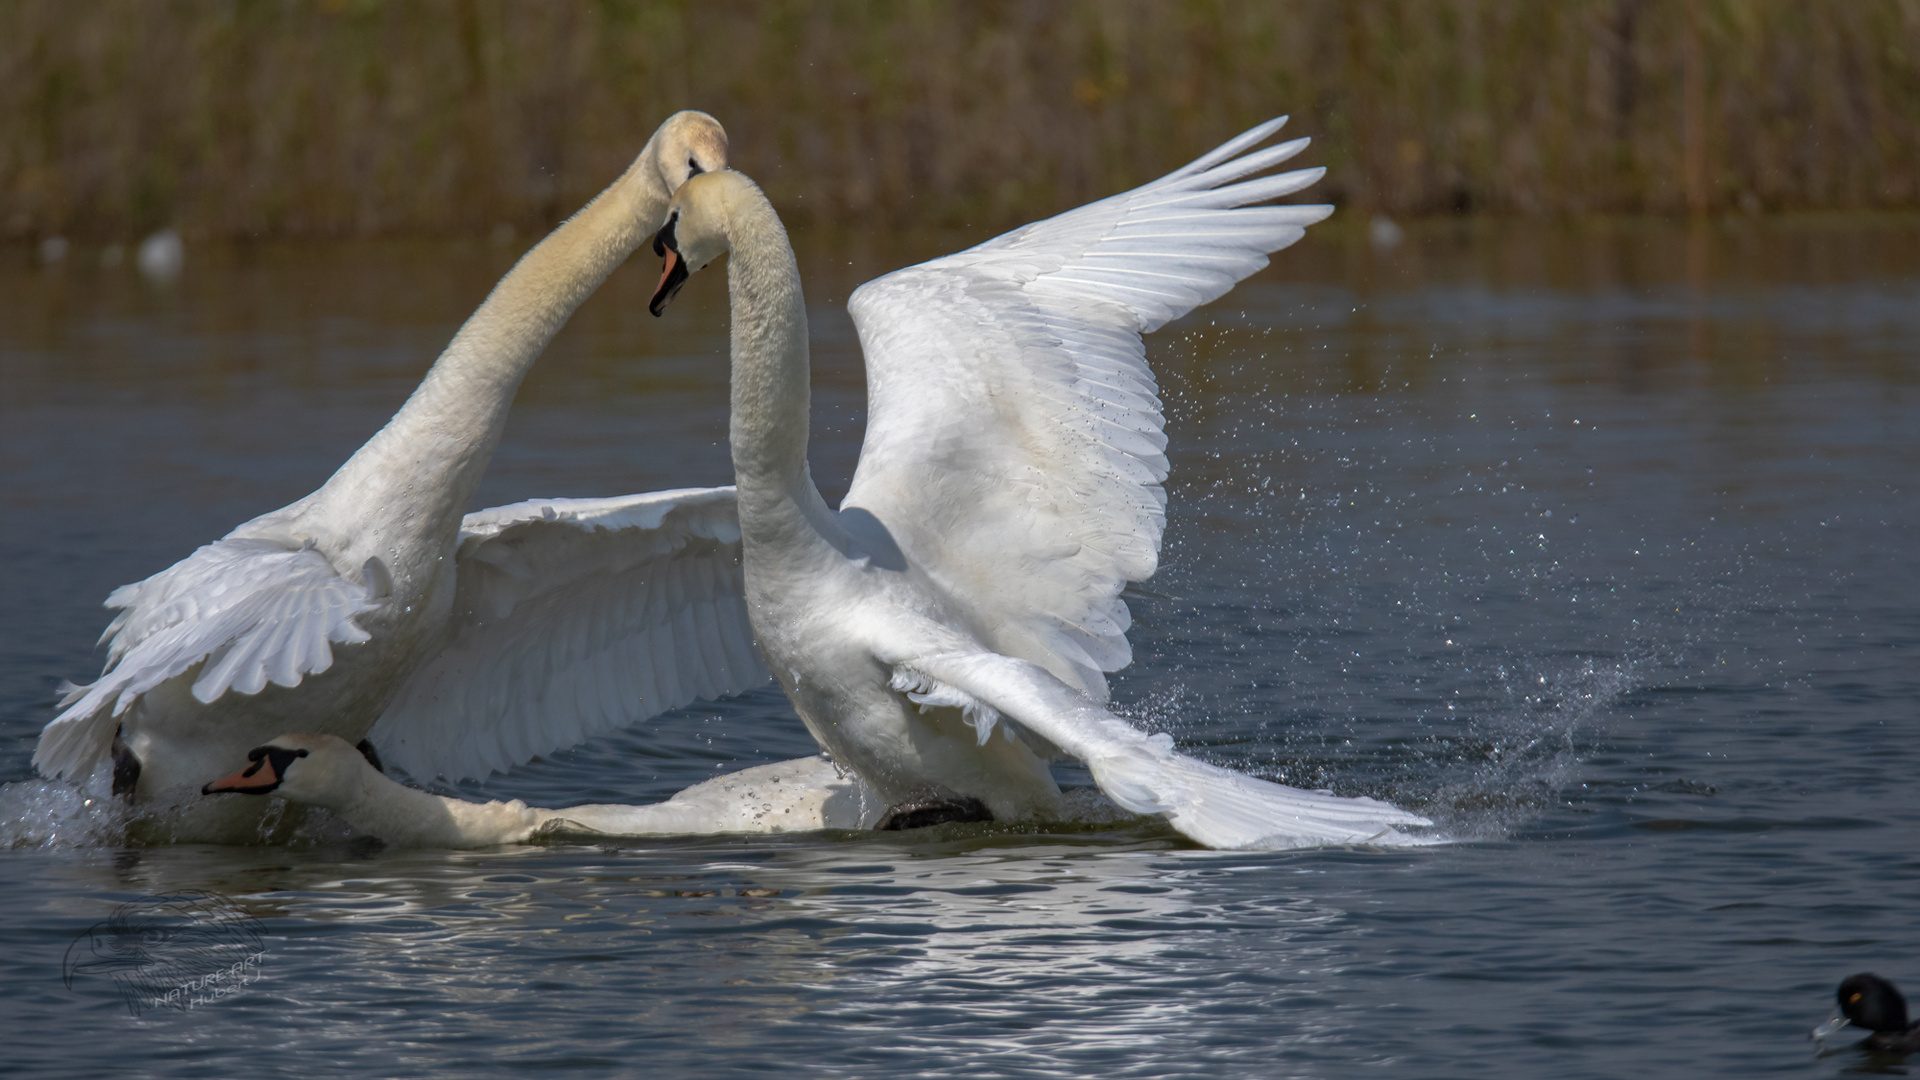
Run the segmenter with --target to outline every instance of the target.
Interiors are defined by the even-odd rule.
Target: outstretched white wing
[[[972,249],[893,273],[862,286],[848,302],[868,364],[869,417],[865,443],[843,510],[852,530],[880,528],[947,593],[990,649],[1032,661],[1098,702],[1106,699],[1105,673],[1130,661],[1122,587],[1154,573],[1164,524],[1165,439],[1154,377],[1146,364],[1141,335],[1227,291],[1332,210],[1326,206],[1255,206],[1312,184],[1324,170],[1310,169],[1246,180],[1301,151],[1305,138],[1248,153],[1280,128],[1283,118],[1259,126],[1193,163],[1143,187],[1016,230]]]
[[[355,644],[369,639],[354,617],[375,607],[391,586],[384,567],[371,560],[360,583],[343,578],[319,551],[264,540],[226,538],[207,545],[162,572],[112,592],[106,606],[122,610],[102,636],[111,641],[106,668],[97,682],[68,690],[61,713],[44,729],[33,761],[44,775],[82,778],[105,756],[119,717],[143,694],[199,664],[203,665],[190,690],[201,703],[213,703],[231,689],[244,694],[258,693],[269,682],[289,688],[333,665],[333,644]]]
[[[384,759],[417,776],[482,776],[700,699],[736,693],[769,681],[748,621],[740,564],[740,540],[733,488],[673,490],[619,498],[535,500],[468,514],[458,550],[456,599],[445,646],[410,678],[368,736]]]
[[[951,653],[917,657],[894,666],[892,685],[918,700],[961,707],[984,743],[996,723],[1008,718],[1087,765],[1102,792],[1117,804],[1136,813],[1164,815],[1177,830],[1206,846],[1222,849],[1283,849],[1338,844],[1406,845],[1438,842],[1433,838],[1407,835],[1399,829],[1432,825],[1427,819],[1371,798],[1335,796],[1271,783],[1178,754],[1169,735],[1148,735],[1091,702],[1035,664],[991,653]]]

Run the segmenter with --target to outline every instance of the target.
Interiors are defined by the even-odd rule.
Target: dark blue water
[[[1174,461],[1164,569],[1134,597],[1136,663],[1113,683],[1121,707],[1213,760],[1297,784],[1376,794],[1434,815],[1462,842],[1414,852],[1205,853],[1152,825],[1055,835],[1028,828],[952,826],[911,834],[526,847],[467,853],[379,851],[324,835],[295,848],[123,848],[101,808],[31,778],[29,755],[60,678],[94,674],[105,594],[315,486],[386,418],[512,255],[492,247],[359,245],[190,251],[186,276],[163,289],[79,252],[58,270],[0,255],[0,782],[0,1023],[8,1068],[73,1075],[798,1074],[832,1076],[1822,1076],[1903,1065],[1809,1038],[1842,975],[1869,968],[1920,989],[1917,694],[1920,690],[1920,222],[1424,226],[1389,253],[1327,228],[1226,299],[1156,337]],[[529,380],[480,503],[727,482],[723,289],[694,283],[665,322],[644,314],[653,266],[640,259],[589,303]],[[772,690],[682,712],[464,790],[543,803],[658,799],[718,771],[809,752],[808,738]],[[108,975],[61,978],[69,947],[121,903],[182,892],[225,896],[257,925],[264,953],[244,986],[191,1008],[130,1010]],[[855,281],[954,246],[954,238],[915,237],[892,249],[800,236],[817,337],[815,473],[836,499],[857,453],[863,384],[841,303]]]

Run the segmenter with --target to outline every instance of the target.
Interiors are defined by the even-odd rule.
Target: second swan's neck
[[[396,846],[466,848],[525,842],[542,822],[542,813],[518,801],[473,803],[406,787],[370,768],[354,768],[354,774],[328,797],[314,801],[341,816],[355,828]]]
[[[385,537],[384,547],[447,533],[465,509],[503,433],[508,409],[529,367],[571,314],[656,227],[667,200],[648,146],[625,175],[523,257],[466,322],[398,413],[308,500],[307,513],[337,528]]]
[[[728,274],[731,314],[731,403],[730,440],[743,527],[749,539],[778,543],[784,550],[794,550],[804,534],[831,541],[839,530],[811,479],[807,462],[810,398],[808,323],[797,262],[785,231],[771,206],[755,190],[750,197],[734,199],[728,217]]]

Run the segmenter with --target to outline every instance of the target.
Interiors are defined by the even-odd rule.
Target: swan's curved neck
[[[309,511],[328,521],[385,533],[443,534],[465,509],[500,439],[514,394],[535,359],[573,312],[658,225],[669,195],[658,175],[652,141],[622,177],[530,251],[514,267],[463,326],[398,413],[310,499]]]
[[[355,828],[396,846],[466,848],[526,841],[542,822],[542,813],[518,801],[475,803],[441,796],[402,785],[368,767],[355,768],[347,779],[321,797],[307,800],[335,812]]]
[[[730,441],[744,531],[768,541],[784,540],[789,551],[800,534],[833,535],[838,531],[808,472],[810,377],[807,314],[796,260],[786,233],[771,205],[757,193],[734,199],[727,215],[728,273],[731,314],[731,404]]]

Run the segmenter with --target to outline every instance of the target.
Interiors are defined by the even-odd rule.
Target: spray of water
[[[110,767],[104,765],[82,784],[36,778],[0,785],[0,849],[147,846],[164,845],[176,842],[174,823],[180,812],[203,797],[191,791],[135,804],[111,793]],[[309,847],[342,843],[350,838],[353,832],[343,821],[318,808],[298,807],[277,799],[267,800],[254,837],[260,843]]]
[[[1460,735],[1446,739],[1433,760],[1432,786],[1421,809],[1459,839],[1489,839],[1503,836],[1537,818],[1566,788],[1583,754],[1583,743],[1598,730],[1606,709],[1640,682],[1635,663],[1588,660],[1565,665],[1497,665],[1491,673],[1490,691],[1479,712],[1462,726]]]
[[[31,779],[0,785],[0,848],[103,846],[116,845],[124,841],[127,826],[133,815],[126,800],[112,797],[110,771],[104,767],[82,784],[53,780]]]

